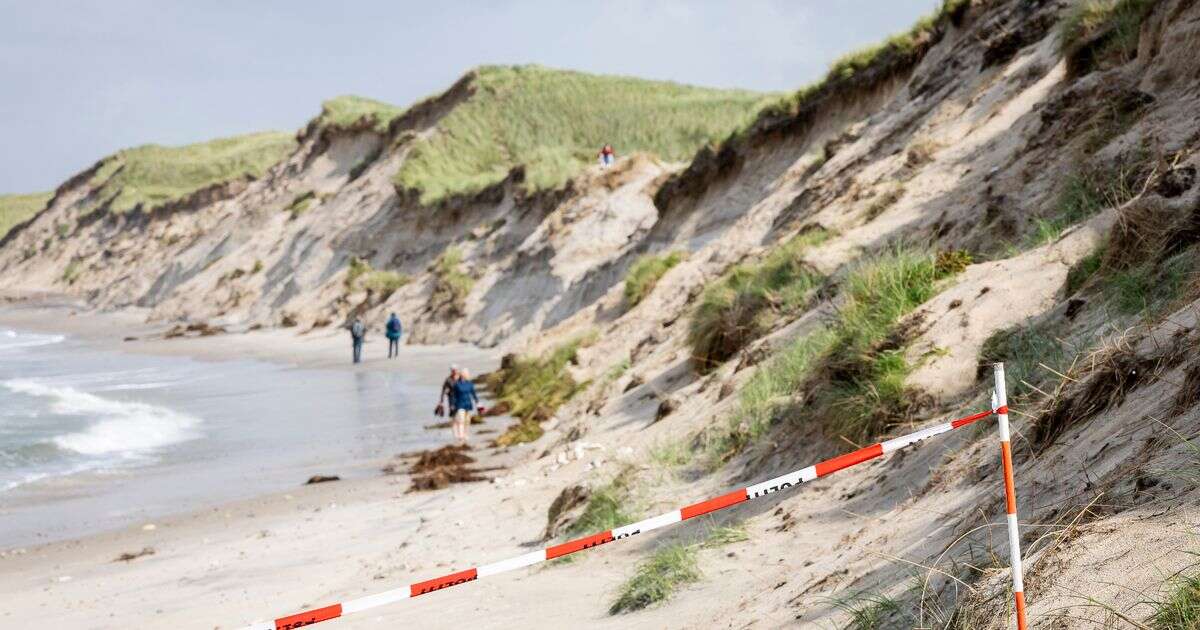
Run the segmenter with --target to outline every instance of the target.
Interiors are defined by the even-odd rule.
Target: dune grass
[[[322,110],[318,120],[320,125],[337,128],[349,128],[363,123],[364,119],[371,129],[379,133],[385,133],[391,121],[405,113],[405,108],[363,97],[351,95],[344,95],[325,101],[322,105]]]
[[[957,273],[964,267],[957,256],[938,255],[923,248],[899,246],[861,262],[847,277],[844,288],[845,301],[839,310],[832,329],[834,338],[820,365],[820,379],[814,393],[814,403],[808,410],[816,410],[826,432],[854,440],[865,438],[904,418],[913,402],[903,383],[911,368],[904,356],[906,340],[896,326],[900,319],[935,295],[940,281]]]
[[[643,151],[673,162],[688,159],[702,146],[725,136],[754,115],[765,96],[748,91],[711,89],[616,76],[603,76],[531,66],[485,66],[476,70],[473,95],[438,122],[439,133],[418,141],[394,179],[398,187],[420,191],[421,203],[431,204],[453,195],[472,194],[502,181],[514,167],[524,166],[526,191],[557,188],[594,161],[597,151],[608,142],[621,156]]]
[[[617,598],[610,607],[609,613],[614,615],[639,610],[670,598],[681,586],[698,581],[701,577],[697,557],[697,546],[678,542],[661,546],[646,560],[639,564],[633,576],[623,584]]]
[[[366,261],[356,256],[351,258],[345,281],[345,285],[348,291],[365,290],[373,294],[380,300],[385,300],[397,290],[410,282],[412,278],[400,272],[387,270],[376,270]]]
[[[565,531],[567,537],[590,535],[626,525],[636,520],[636,516],[630,513],[627,506],[630,500],[629,473],[623,473],[616,476],[612,482],[593,491],[583,512]]]
[[[804,407],[797,410],[799,418],[820,421],[825,432],[854,440],[864,438],[905,417],[914,401],[904,385],[911,368],[904,356],[906,340],[895,324],[938,292],[939,282],[962,271],[971,259],[966,253],[943,252],[939,254],[918,247],[895,247],[861,261],[848,275],[842,287],[844,301],[830,324],[795,340],[774,354],[740,391],[737,411],[726,425],[707,432],[703,436],[709,466],[716,468],[761,438],[786,411],[796,406],[792,397],[803,388],[809,393]]]
[[[1104,294],[1117,311],[1124,315],[1145,314],[1153,317],[1175,302],[1183,293],[1189,279],[1194,276],[1197,266],[1195,262],[1196,251],[1189,250],[1171,257],[1159,264],[1152,260],[1147,260],[1132,267],[1111,272],[1103,284]]]
[[[686,252],[673,251],[662,255],[646,255],[639,258],[630,268],[626,276],[624,287],[624,295],[630,307],[635,306],[651,292],[663,275],[672,268],[682,262],[686,256]]]
[[[1079,349],[1072,349],[1053,328],[1043,323],[1023,325],[998,331],[985,340],[980,353],[980,366],[1000,362],[1004,362],[1007,381],[1010,385],[1009,399],[1012,404],[1020,406],[1041,396],[1042,392],[1054,391],[1054,384],[1061,378],[1052,371],[1066,374]]]
[[[71,260],[64,269],[61,278],[62,281],[69,285],[73,285],[78,279],[83,271],[78,260]]]
[[[1119,64],[1132,60],[1136,55],[1139,42],[1141,24],[1157,0],[1078,0],[1067,11],[1059,23],[1060,51],[1064,56],[1073,56],[1095,39],[1099,38],[1100,43],[1095,55],[1097,61],[1111,60]]]
[[[543,433],[540,423],[552,417],[559,407],[587,386],[588,382],[576,382],[566,367],[574,360],[579,349],[588,340],[583,338],[570,341],[540,356],[514,359],[511,367],[493,372],[488,379],[488,385],[498,400],[508,404],[512,415],[520,419],[495,440],[498,446],[506,446],[533,441],[541,437]]]
[[[938,26],[966,8],[971,0],[944,0],[933,12],[920,18],[906,31],[893,35],[882,41],[847,53],[834,60],[823,77],[788,94],[772,99],[762,110],[762,116],[772,118],[789,116],[801,111],[813,99],[832,87],[851,82],[866,71],[892,62],[903,62],[914,59],[923,42],[931,38]],[[739,129],[729,140],[733,140],[747,130],[749,124]]]
[[[820,275],[802,260],[806,249],[827,239],[830,234],[824,230],[813,230],[795,237],[774,249],[761,262],[737,265],[705,289],[690,324],[688,339],[695,368],[702,373],[709,372],[734,355],[746,345],[764,334],[782,319],[800,311],[822,279]]]
[[[140,205],[147,210],[161,204],[177,200],[204,187],[246,176],[258,178],[294,150],[297,143],[292,134],[279,132],[264,132],[175,147],[148,145],[123,150],[107,158],[93,177],[93,181],[103,181],[96,197],[109,202],[109,211],[116,213],[126,212]]]
[[[1034,231],[1028,246],[1038,246],[1058,240],[1065,229],[1089,218],[1107,208],[1120,206],[1135,197],[1143,180],[1141,175],[1146,157],[1139,154],[1132,160],[1114,168],[1085,167],[1068,174],[1056,198],[1049,217],[1034,218]]]
[[[766,434],[781,410],[792,403],[791,396],[805,380],[811,377],[811,371],[815,363],[827,351],[835,337],[828,329],[820,329],[789,344],[778,352],[752,376],[739,392],[737,412],[730,418],[726,426],[704,433],[704,448],[708,466],[715,469]]]
[[[1149,625],[1156,630],[1200,630],[1200,575],[1188,575],[1184,574],[1175,577],[1170,583],[1167,598],[1154,604],[1154,612],[1149,621]]]
[[[746,541],[750,539],[749,533],[743,524],[739,523],[722,525],[711,528],[706,535],[704,540],[700,545],[705,548],[713,548]]]
[[[884,628],[899,626],[885,625],[892,623],[894,617],[903,613],[900,604],[895,600],[881,593],[865,592],[856,592],[848,595],[830,599],[833,606],[848,614],[849,618],[842,628],[846,630],[880,630]]]
[[[4,237],[14,226],[27,220],[43,209],[52,197],[53,193],[45,193],[0,195],[0,240]]]
[[[474,285],[474,278],[462,270],[462,255],[461,250],[454,246],[448,246],[435,263],[434,270],[435,283],[430,298],[431,303],[436,306],[447,307],[452,313],[461,314],[465,311],[465,300]]]

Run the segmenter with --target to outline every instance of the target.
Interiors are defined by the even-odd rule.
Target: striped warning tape
[[[995,414],[1006,417],[1007,407],[1002,404],[995,409],[984,411],[866,447],[766,481],[628,525],[574,540],[523,555],[356,599],[279,618],[271,622],[261,622],[248,626],[243,630],[290,630],[437,591],[482,578],[528,566],[643,533],[759,498],[893,452],[934,436],[965,426]]]

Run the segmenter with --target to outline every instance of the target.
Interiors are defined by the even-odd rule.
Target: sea
[[[392,454],[440,445],[448,439],[442,432],[427,430],[442,378],[442,365],[393,370],[308,369],[254,360],[204,361],[174,356],[141,355],[100,348],[69,336],[0,327],[0,550],[59,540],[145,522],[167,515],[301,486],[312,475],[337,475],[345,479],[377,475],[379,462]]]

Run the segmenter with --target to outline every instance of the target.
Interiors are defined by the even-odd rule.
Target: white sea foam
[[[57,344],[65,340],[65,336],[61,335],[53,335],[29,333],[18,333],[12,330],[0,331],[0,351],[15,349],[35,347]]]
[[[60,448],[91,456],[116,454],[128,457],[136,457],[168,445],[185,441],[197,437],[195,428],[200,422],[198,418],[163,407],[140,402],[112,400],[65,386],[49,385],[26,379],[12,379],[0,383],[13,392],[49,399],[51,410],[58,414],[88,418],[92,423],[81,431],[59,435],[51,441]]]

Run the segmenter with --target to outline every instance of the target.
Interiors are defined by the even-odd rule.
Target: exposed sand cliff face
[[[511,483],[469,490],[471,506],[497,505],[495,520],[461,531],[485,537],[490,527],[513,535],[476,562],[504,557],[543,528],[542,514],[562,487],[645,463],[654,447],[696,438],[738,413],[736,392],[764,366],[763,357],[826,320],[839,303],[839,283],[858,259],[902,241],[974,252],[974,261],[900,323],[912,369],[905,384],[928,401],[914,424],[986,406],[987,384],[976,376],[986,339],[1013,326],[1047,326],[1058,340],[1102,349],[1073,366],[1061,389],[1016,414],[1019,489],[1028,559],[1027,595],[1037,627],[1092,627],[1117,617],[1086,602],[1093,597],[1138,620],[1150,614],[1141,592],[1158,593],[1164,577],[1188,565],[1197,520],[1195,480],[1161,482],[1196,460],[1185,439],[1198,431],[1196,290],[1182,290],[1162,313],[1120,312],[1085,278],[1075,287],[1071,274],[1103,244],[1106,256],[1148,261],[1191,250],[1200,238],[1199,164],[1200,2],[1161,0],[1147,13],[1133,57],[1100,64],[1077,50],[1064,59],[1056,25],[1065,2],[1017,0],[970,3],[928,32],[912,53],[836,86],[793,112],[767,115],[745,133],[681,166],[629,155],[610,170],[589,169],[560,191],[527,196],[519,191],[520,172],[483,193],[426,207],[391,184],[413,137],[431,133],[468,84],[379,130],[308,127],[295,154],[257,181],[237,182],[169,212],[82,224],[50,249],[37,248],[86,201],[91,185],[85,176],[65,184],[48,208],[0,248],[3,286],[76,291],[100,307],[149,306],[153,317],[244,324],[338,324],[353,312],[379,323],[388,310],[400,312],[416,342],[460,339],[533,353],[592,332],[570,371],[589,386],[560,409],[534,447],[517,447]],[[770,625],[845,624],[857,593],[877,594],[905,605],[885,611],[881,627],[985,628],[1007,626],[1005,539],[995,440],[981,431],[951,437],[719,517],[745,522],[753,540],[735,559],[710,551],[703,562],[710,577],[661,607],[626,617],[608,618],[593,591],[616,588],[612,562],[627,570],[658,542],[697,535],[695,527],[600,550],[607,564],[533,570],[501,588],[472,584],[437,596],[462,608],[423,603],[385,618],[439,624],[501,612],[510,624],[696,627],[718,618]],[[808,250],[804,260],[829,278],[810,304],[708,375],[696,375],[686,334],[698,294],[733,264],[758,257],[796,233],[820,227],[831,236]],[[749,448],[715,473],[698,469],[645,482],[638,500],[648,514],[805,465],[849,448],[809,424],[780,421],[757,448]],[[639,255],[669,251],[688,252],[634,308],[626,305],[621,282]],[[388,296],[346,285],[350,260],[355,257],[412,278]],[[1059,216],[1065,189],[1092,176],[1124,187],[1068,221]],[[439,258],[453,245],[473,282],[459,305],[438,301]],[[295,603],[359,594],[363,570],[346,559],[337,584],[304,587]],[[600,463],[544,458],[583,438],[625,455]],[[540,605],[578,579],[578,606]],[[316,197],[303,213],[285,210],[310,190]],[[432,517],[449,530],[463,509]],[[1097,54],[1105,40],[1099,34],[1083,46]],[[62,277],[72,263],[82,270],[69,285]],[[486,602],[472,601],[471,588],[488,589]],[[1128,235],[1150,224],[1143,242]],[[382,564],[384,552],[359,549]]]

